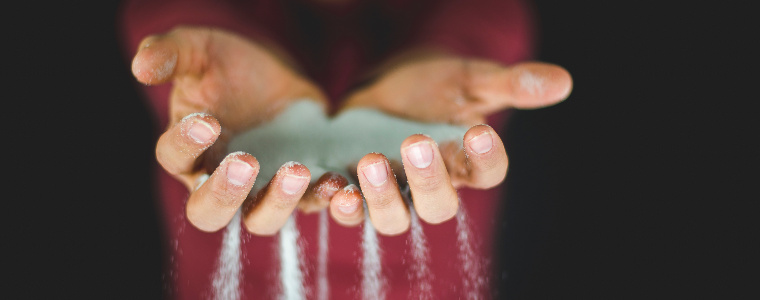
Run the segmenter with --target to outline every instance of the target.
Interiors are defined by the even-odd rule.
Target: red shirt
[[[306,1],[147,1],[125,1],[121,11],[120,24],[125,52],[130,60],[135,55],[139,42],[148,35],[167,32],[177,25],[198,25],[218,27],[252,38],[265,37],[279,44],[305,69],[305,73],[324,90],[333,102],[337,101],[361,74],[396,52],[418,45],[433,45],[460,55],[490,59],[507,65],[530,58],[532,47],[532,21],[529,7],[520,0],[462,1],[351,1],[345,4],[324,4]],[[187,222],[184,207],[189,191],[160,167],[156,167],[159,195],[166,234],[167,256],[166,283],[170,295],[178,299],[210,298],[212,289],[212,276],[222,243],[223,230],[215,233],[200,232]],[[456,219],[437,225],[422,224],[428,243],[433,299],[466,298],[463,283],[463,267],[458,258]],[[345,228],[330,220],[328,275],[331,299],[356,299],[361,297],[361,227]],[[242,296],[247,299],[275,298],[279,290],[277,237],[264,237],[243,233]],[[480,275],[487,281],[492,273],[487,264],[492,256],[493,233],[500,204],[499,188],[484,191],[461,189],[462,207],[467,211],[472,233],[473,249],[483,265]],[[408,233],[392,237],[380,236],[383,274],[387,281],[385,290],[388,299],[407,299],[412,283],[409,279],[411,255]],[[296,214],[303,247],[307,298],[316,296],[317,215]],[[157,132],[167,128],[170,84],[143,88],[158,122]],[[489,124],[498,129],[505,126],[506,113],[489,117]],[[489,298],[490,289],[486,283],[480,293],[483,298]]]

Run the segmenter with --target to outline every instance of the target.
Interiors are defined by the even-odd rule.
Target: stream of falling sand
[[[339,174],[347,178],[352,176],[345,167],[346,161],[356,161],[370,152],[386,153],[391,160],[402,161],[398,147],[405,138],[416,133],[424,133],[439,142],[450,141],[461,141],[468,128],[442,123],[422,123],[394,117],[372,109],[355,109],[349,110],[333,118],[328,118],[316,102],[303,99],[295,102],[273,120],[238,135],[228,144],[228,151],[233,152],[241,151],[255,155],[260,164],[259,177],[272,178],[280,167],[279,162],[289,160],[299,161],[309,166],[312,176],[317,177],[327,170],[345,170]],[[363,227],[361,271],[362,275],[361,290],[363,299],[384,299],[386,281],[382,274],[381,251],[376,231],[367,216]],[[302,280],[303,274],[298,268],[298,233],[294,226],[290,229],[283,229],[280,234],[281,276],[284,297],[302,298],[305,294]],[[421,227],[415,228],[417,245],[423,245],[424,237]],[[288,273],[295,277],[296,281],[284,281]],[[258,192],[258,186],[253,186],[252,194]],[[373,124],[384,124],[380,128]],[[315,147],[302,147],[309,144]],[[347,145],[341,141],[350,141]],[[422,271],[428,267],[420,267]],[[260,143],[266,139],[267,143]]]
[[[241,298],[240,287],[241,263],[240,234],[241,230],[240,211],[238,211],[228,225],[224,234],[221,252],[217,263],[218,268],[213,277],[213,287],[214,299],[236,300]],[[295,215],[292,215],[281,230],[279,242],[280,262],[281,299],[304,299],[304,293],[301,254],[302,250],[299,245],[299,233],[296,226]],[[482,265],[473,248],[472,234],[464,207],[460,205],[456,218],[458,257],[462,267],[464,292],[466,299],[481,299],[481,292],[486,280],[481,273]],[[377,234],[367,213],[364,224],[362,240],[362,299],[385,299],[384,285],[385,281],[382,275],[380,246]],[[429,260],[427,241],[418,217],[410,202],[411,219],[412,271],[408,276],[414,285],[409,294],[418,295],[418,299],[432,299],[432,286],[430,281]],[[320,300],[329,298],[329,288],[327,276],[327,259],[329,234],[327,211],[321,211],[319,217],[318,296]]]
[[[414,208],[411,198],[409,186],[407,185],[402,189],[401,193],[410,210],[411,220],[409,240],[412,248],[411,250],[412,258],[411,272],[406,275],[412,284],[412,288],[409,293],[410,300],[416,294],[418,299],[423,300],[433,299],[432,294],[431,274],[429,268],[429,252],[426,237],[418,216]]]
[[[415,210],[410,205],[411,221],[410,237],[412,248],[412,272],[408,275],[413,285],[410,295],[417,295],[417,299],[424,300],[433,299],[432,294],[431,276],[429,268],[429,252],[426,238],[418,217]]]
[[[317,297],[318,300],[327,300],[329,297],[329,285],[327,271],[329,229],[328,214],[327,209],[323,209],[319,214],[319,223],[318,232],[319,238],[318,245],[317,276],[318,274]]]
[[[238,211],[226,228],[223,238],[222,248],[217,265],[217,270],[214,275],[212,284],[214,299],[225,300],[236,300],[241,299],[240,286],[241,268],[240,231],[241,233],[240,211]],[[295,215],[291,215],[285,225],[280,232],[279,244],[281,293],[279,298],[289,300],[304,299],[304,293],[301,254],[302,250],[298,244],[299,236],[295,221]],[[326,242],[324,246],[320,245],[320,252],[327,250]],[[322,294],[322,283],[320,278],[320,298]],[[324,263],[326,270],[326,256],[325,254]],[[320,277],[324,273],[320,269]]]
[[[241,251],[240,247],[241,241],[240,235],[241,229],[241,222],[240,211],[238,210],[226,228],[223,238],[222,248],[220,254],[217,264],[218,268],[214,275],[212,284],[214,299],[225,300],[237,300],[241,298],[240,289],[241,257]]]
[[[299,232],[296,225],[296,215],[292,214],[280,231],[279,235],[280,269],[280,274],[281,290],[280,299],[289,300],[297,300],[304,299],[304,292],[302,266],[303,262],[301,261],[302,251],[298,243],[299,237]]]
[[[236,300],[241,298],[240,288],[241,262],[240,235],[241,229],[240,214],[239,210],[228,225],[224,234],[221,252],[217,263],[218,268],[213,277],[213,291],[215,299]],[[295,215],[292,215],[281,230],[279,242],[280,262],[281,299],[304,299],[304,292],[301,254],[302,250],[299,245],[299,233],[296,226]],[[472,234],[465,209],[461,205],[456,217],[458,256],[462,267],[464,292],[466,299],[480,299],[485,280],[481,273],[482,265],[473,248]],[[381,252],[377,234],[367,213],[364,224],[362,240],[362,299],[385,299],[384,281],[381,265]],[[429,269],[429,252],[425,235],[416,212],[410,202],[411,223],[410,236],[412,248],[412,272],[408,275],[413,284],[410,295],[418,295],[417,299],[432,299],[431,275]],[[319,218],[318,279],[318,299],[329,299],[329,288],[327,276],[327,259],[329,234],[327,211],[321,211]]]
[[[362,280],[361,284],[362,294],[362,299],[367,300],[380,300],[385,299],[385,289],[384,291],[385,280],[382,275],[380,246],[377,234],[371,222],[365,202],[364,205],[365,217],[363,226],[362,247],[363,256],[362,257]]]
[[[474,251],[473,244],[474,241],[465,209],[460,200],[460,204],[459,209],[456,215],[456,228],[457,232],[458,254],[463,273],[463,284],[465,299],[483,299],[481,293],[485,284],[485,277],[480,273],[483,269],[479,258]]]

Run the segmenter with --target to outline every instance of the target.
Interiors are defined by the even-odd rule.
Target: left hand
[[[553,105],[567,98],[572,88],[572,78],[564,68],[547,63],[525,62],[507,67],[491,61],[437,54],[420,59],[409,60],[396,64],[381,74],[374,83],[351,94],[344,103],[342,110],[354,107],[371,107],[393,115],[420,121],[439,122],[472,126],[464,136],[464,148],[452,143],[439,146],[431,139],[423,135],[411,135],[400,145],[404,174],[397,167],[396,174],[405,175],[410,188],[415,209],[420,218],[429,223],[438,224],[455,216],[459,205],[456,188],[462,187],[489,189],[501,183],[506,176],[508,161],[504,145],[494,129],[484,123],[488,115],[510,108],[531,109]],[[410,213],[401,196],[391,163],[383,154],[372,153],[363,157],[357,165],[357,174],[372,222],[378,232],[388,235],[400,234],[408,229],[410,224]],[[364,216],[360,194],[355,191],[346,191],[334,197],[330,204],[331,215],[339,223],[349,226],[359,224]]]

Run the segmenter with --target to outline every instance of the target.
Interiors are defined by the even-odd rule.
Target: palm
[[[371,85],[352,94],[347,100],[344,108],[365,106],[375,108],[404,118],[432,122],[443,122],[469,126],[485,123],[488,116],[508,108],[537,108],[554,104],[567,97],[572,86],[572,81],[568,73],[563,68],[550,64],[529,62],[507,67],[491,61],[458,57],[435,55],[426,59],[406,62],[388,70]],[[442,154],[452,182],[453,186],[489,187],[493,185],[491,181],[479,179],[477,172],[472,172],[468,166],[466,155],[456,143],[440,144]],[[506,156],[502,162],[506,166]]]
[[[277,114],[291,102],[300,98],[309,98],[324,103],[324,98],[319,90],[312,84],[285,65],[281,60],[262,46],[226,32],[206,29],[182,29],[174,32],[178,40],[179,53],[178,64],[173,76],[173,87],[170,98],[170,123],[175,124],[184,117],[195,112],[205,112],[217,118],[222,128],[222,134],[206,157],[210,159],[206,168],[211,170],[226,152],[226,143],[230,137],[239,132],[267,121]],[[192,45],[192,51],[183,52],[181,48],[187,44]]]
[[[357,106],[370,106],[406,118],[434,122],[447,122],[455,124],[472,125],[484,123],[488,115],[510,107],[525,108],[535,108],[553,104],[566,97],[572,83],[566,71],[558,67],[539,63],[526,63],[506,68],[494,62],[456,57],[436,57],[431,59],[409,62],[390,70],[373,84],[365,89],[354,93],[347,101],[346,107]],[[541,76],[544,86],[536,92],[535,86],[527,87],[522,84],[528,76]]]
[[[456,59],[438,59],[412,63],[401,66],[390,71],[367,89],[358,92],[348,99],[346,106],[370,106],[405,118],[435,122],[466,123],[468,112],[459,110],[463,107],[466,111],[469,106],[465,106],[465,96],[463,87],[464,71],[462,60]]]
[[[206,51],[199,60],[199,74],[187,73],[175,77],[173,91],[171,96],[172,110],[172,117],[178,120],[191,112],[204,111],[218,117],[223,128],[236,132],[263,122],[284,107],[296,97],[306,96],[310,92],[318,96],[316,89],[306,92],[311,85],[286,66],[274,56],[260,46],[234,36],[222,32],[212,31],[207,41]],[[299,91],[304,95],[298,95]]]

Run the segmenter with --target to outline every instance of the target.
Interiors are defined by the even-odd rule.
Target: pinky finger
[[[327,172],[320,177],[314,185],[310,186],[298,204],[298,209],[306,213],[312,213],[320,211],[328,207],[333,196],[337,194],[341,189],[348,185],[348,181],[342,176],[337,173]]]
[[[350,184],[341,190],[333,196],[330,202],[330,212],[333,219],[338,223],[345,226],[355,226],[360,224],[364,217],[364,208],[362,202],[362,197],[358,187],[352,184]]]
[[[464,147],[458,150],[462,152],[457,157],[464,157],[464,159],[457,159],[453,162],[449,161],[447,165],[453,164],[455,169],[461,170],[458,172],[453,172],[455,178],[451,179],[459,185],[480,189],[486,189],[491,188],[501,183],[506,177],[508,166],[508,158],[502,141],[493,128],[487,125],[476,125],[469,129],[464,137]]]

